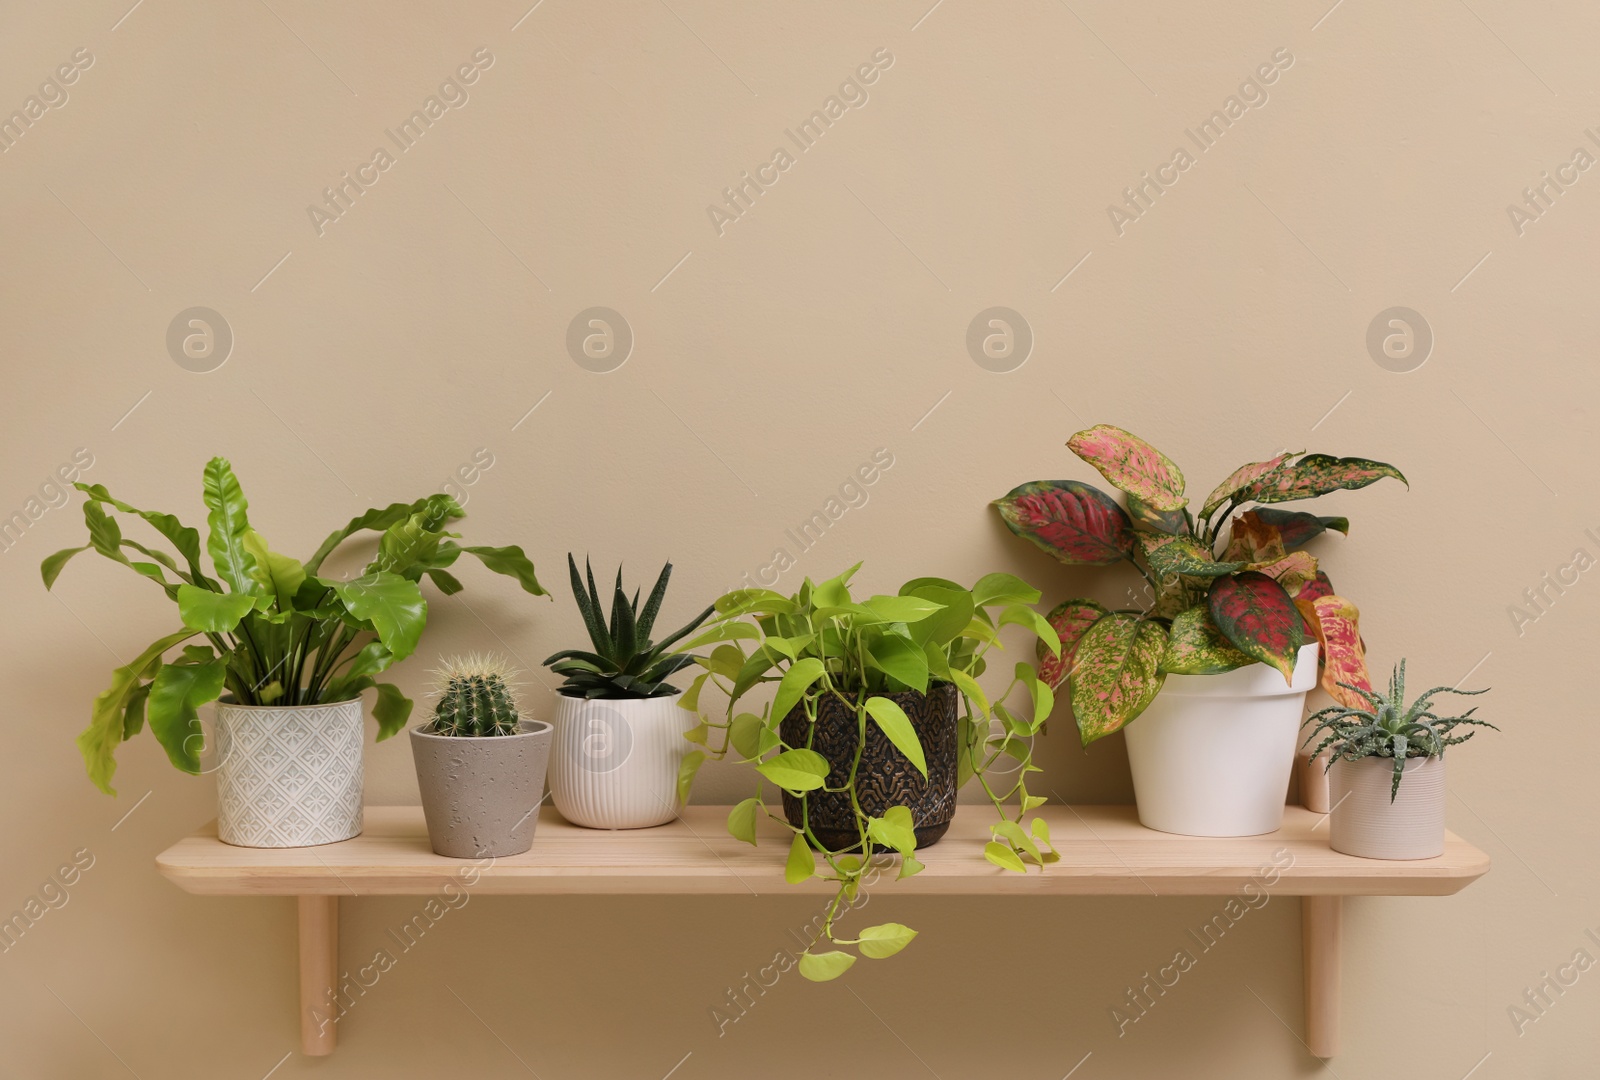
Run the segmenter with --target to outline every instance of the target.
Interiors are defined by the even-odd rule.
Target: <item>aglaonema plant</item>
[[[759,817],[776,822],[790,841],[784,878],[793,885],[819,876],[837,886],[821,927],[798,961],[801,974],[815,982],[836,978],[854,964],[857,955],[839,948],[821,950],[819,945],[851,946],[867,958],[887,958],[903,949],[917,933],[899,922],[866,927],[850,938],[836,932],[838,921],[862,888],[874,853],[898,853],[901,879],[921,872],[912,812],[901,804],[870,814],[859,798],[861,759],[869,724],[878,728],[926,781],[928,761],[913,724],[890,695],[909,690],[925,694],[940,683],[953,684],[960,696],[956,787],[976,778],[998,813],[983,855],[998,867],[1017,872],[1056,861],[1046,822],[1028,815],[1047,800],[1027,790],[1028,776],[1041,771],[1032,761],[1032,741],[1053,708],[1053,693],[1028,662],[1016,662],[1003,692],[993,697],[979,685],[1003,626],[1019,625],[1036,637],[1043,655],[1054,657],[1059,646],[1055,631],[1032,607],[1040,592],[1009,574],[989,574],[970,589],[945,579],[924,576],[905,583],[896,594],[856,599],[848,586],[859,565],[818,585],[807,579],[792,597],[767,589],[739,589],[717,599],[715,620],[686,649],[716,644],[681,703],[703,717],[688,737],[707,749],[692,752],[685,763],[684,790],[702,761],[730,755],[752,766],[761,779],[758,794],[732,807],[727,830],[736,838],[756,846]],[[770,809],[763,798],[768,782],[803,803],[817,792],[848,792],[857,842],[832,851],[818,837],[807,809],[800,827]],[[822,703],[831,696],[844,704],[857,724],[855,757],[842,784],[829,788],[830,761],[811,748]],[[805,740],[791,745],[781,734],[784,718],[796,709],[804,716]],[[708,684],[721,691],[728,701],[720,718],[700,710],[699,701]],[[774,689],[771,704],[753,712],[746,699],[760,688]]]
[[[1007,528],[1067,564],[1107,566],[1127,562],[1143,577],[1149,604],[1112,610],[1091,599],[1067,599],[1046,616],[1061,638],[1060,658],[1040,658],[1040,676],[1055,689],[1065,683],[1084,745],[1121,729],[1154,701],[1168,674],[1217,674],[1258,662],[1277,668],[1291,685],[1298,652],[1310,640],[1318,643],[1322,685],[1341,705],[1362,706],[1359,690],[1370,688],[1355,605],[1340,595],[1304,545],[1329,530],[1348,535],[1348,519],[1277,509],[1274,504],[1310,499],[1338,490],[1363,488],[1387,476],[1406,482],[1399,470],[1383,462],[1291,451],[1237,468],[1208,495],[1197,511],[1190,509],[1183,474],[1168,456],[1121,428],[1103,424],[1074,434],[1067,446],[1126,496],[1126,509],[1093,485],[1068,479],[1025,483],[994,502]]]
[[[416,650],[429,611],[419,583],[425,575],[447,596],[464,588],[449,571],[463,553],[473,555],[492,571],[514,577],[528,594],[546,595],[521,547],[462,546],[447,526],[465,512],[445,493],[365,511],[329,535],[306,562],[273,551],[249,522],[247,501],[229,462],[217,456],[205,466],[202,487],[209,528],[204,547],[212,567],[203,566],[200,533],[169,514],[138,509],[112,496],[103,485],[75,484],[88,498],[83,508],[90,543],[54,553],[40,567],[45,586],[50,589],[71,557],[91,549],[155,582],[176,605],[181,627],[151,643],[133,662],[115,670],[112,685],[95,699],[90,723],[77,740],[93,783],[111,795],[116,747],[148,725],[177,769],[198,774],[203,744],[197,710],[226,692],[242,705],[306,705],[350,700],[369,688],[378,692],[373,710],[381,741],[402,730],[413,704],[396,685],[374,678]],[[324,560],[356,533],[378,531],[377,553],[357,578],[336,579],[319,575]],[[106,509],[141,519],[172,546],[176,555],[124,537],[117,518]]]

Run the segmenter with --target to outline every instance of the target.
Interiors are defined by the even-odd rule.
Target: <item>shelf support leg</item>
[[[300,1033],[302,1053],[309,1056],[330,1055],[335,1049],[337,1005],[329,1005],[334,1000],[329,991],[336,991],[338,955],[338,896],[304,895],[298,897]]]
[[[1338,1054],[1340,1017],[1342,910],[1342,896],[1306,896],[1301,898],[1304,978],[1305,982],[1306,1042],[1311,1053],[1318,1058],[1329,1058]]]

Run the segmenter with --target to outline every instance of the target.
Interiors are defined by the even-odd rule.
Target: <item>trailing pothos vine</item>
[[[873,814],[861,804],[857,782],[869,725],[874,725],[926,781],[929,770],[923,747],[905,710],[888,696],[908,691],[924,695],[941,684],[953,684],[960,696],[957,787],[976,777],[998,813],[983,855],[997,866],[1019,873],[1057,860],[1045,821],[1028,815],[1047,800],[1027,790],[1028,775],[1042,771],[1032,763],[1032,738],[1042,730],[1055,695],[1029,662],[1016,662],[1004,691],[993,698],[979,685],[1002,628],[1014,624],[1036,637],[1045,656],[1058,655],[1056,631],[1032,607],[1041,594],[1010,574],[989,574],[969,589],[946,579],[927,577],[910,580],[894,595],[875,595],[857,602],[848,586],[859,565],[818,585],[808,579],[792,597],[767,589],[741,589],[718,598],[714,622],[684,649],[715,645],[681,704],[703,718],[687,737],[704,748],[688,754],[682,779],[685,792],[701,762],[730,755],[751,765],[762,779],[758,794],[735,805],[727,818],[730,835],[755,846],[762,815],[790,839],[784,878],[793,885],[819,877],[837,886],[819,930],[799,960],[800,973],[814,982],[837,978],[861,956],[880,959],[901,951],[917,934],[901,923],[883,923],[844,937],[837,926],[880,851],[900,855],[900,879],[921,872],[912,811],[901,805]],[[831,763],[813,748],[820,707],[832,697],[849,709],[857,724],[856,752],[843,785],[828,786]],[[809,798],[812,793],[847,793],[855,822],[858,843],[830,851],[812,826]],[[763,797],[768,782],[800,800],[803,809],[799,826],[768,807]],[[779,728],[792,710],[804,717],[805,740],[794,746],[784,741]],[[699,703],[708,683],[727,697],[721,717],[703,711]],[[767,684],[775,684],[774,698],[758,713],[750,710],[746,697]]]

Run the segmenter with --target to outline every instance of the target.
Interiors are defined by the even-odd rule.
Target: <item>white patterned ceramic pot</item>
[[[558,693],[553,721],[555,732],[548,768],[552,802],[564,818],[576,825],[604,829],[642,828],[663,824],[678,816],[677,786],[679,767],[691,747],[683,735],[698,722],[694,714],[678,707],[679,695],[641,699],[584,699]]]
[[[238,846],[268,848],[313,846],[349,839],[361,833],[363,825],[363,707],[360,699],[334,703],[302,706],[248,706],[219,702],[216,707],[218,758],[218,831],[221,841]]]
[[[1329,775],[1333,805],[1330,829],[1330,846],[1336,851],[1368,859],[1411,860],[1439,857],[1444,851],[1446,790],[1444,757],[1408,758],[1399,787],[1391,803],[1394,762],[1393,758],[1370,757],[1354,761],[1336,760]]]

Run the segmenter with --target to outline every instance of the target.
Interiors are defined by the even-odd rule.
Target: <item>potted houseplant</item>
[[[1394,668],[1386,695],[1354,684],[1346,687],[1364,703],[1358,707],[1336,705],[1312,714],[1312,739],[1324,735],[1314,752],[1329,751],[1330,798],[1333,804],[1329,843],[1334,850],[1364,858],[1410,860],[1437,857],[1443,853],[1445,808],[1445,749],[1471,739],[1476,731],[1452,734],[1459,726],[1495,727],[1474,717],[1476,707],[1454,717],[1435,714],[1432,699],[1440,693],[1475,695],[1487,690],[1465,691],[1441,685],[1418,696],[1408,707],[1405,702],[1405,660]]]
[[[375,677],[416,650],[429,608],[418,583],[425,574],[447,596],[463,588],[448,570],[464,552],[474,555],[490,570],[516,577],[526,592],[545,594],[520,547],[459,546],[447,523],[464,516],[459,504],[443,493],[366,511],[330,535],[305,563],[272,550],[250,523],[246,498],[228,461],[218,456],[205,465],[203,480],[211,571],[202,564],[200,534],[169,514],[140,510],[112,496],[103,485],[75,484],[89,497],[84,506],[90,544],[57,552],[41,564],[45,586],[51,588],[68,559],[90,548],[152,580],[175,602],[182,627],[152,643],[131,663],[115,671],[111,687],[95,698],[90,725],[77,739],[92,782],[111,795],[117,745],[148,725],[176,768],[198,775],[205,744],[197,709],[220,698],[217,710],[218,835],[226,843],[256,847],[308,846],[346,839],[362,831],[362,692],[373,688],[380,741],[402,730],[413,704],[396,686]],[[366,530],[379,532],[377,555],[353,580],[320,576],[323,561],[351,536]],[[142,519],[174,548],[176,555],[127,538],[110,509]]]
[[[436,854],[456,858],[482,858],[521,854],[532,846],[554,728],[548,722],[521,719],[512,682],[513,673],[502,658],[471,656],[447,660],[438,675],[438,700],[430,721],[411,729],[411,743],[431,845]]]
[[[1026,816],[1046,799],[1028,792],[1032,744],[1053,704],[1053,694],[1028,663],[1016,663],[1004,693],[992,698],[978,685],[1001,628],[1017,624],[1035,633],[1049,656],[1058,648],[1056,633],[1032,607],[1040,593],[1011,575],[989,574],[970,589],[940,577],[913,578],[895,594],[856,599],[848,586],[858,566],[817,585],[807,579],[792,597],[765,589],[737,589],[716,601],[717,620],[690,647],[717,643],[682,703],[696,710],[708,682],[727,696],[724,714],[704,718],[688,737],[703,746],[686,760],[685,785],[707,755],[719,759],[731,752],[754,767],[762,782],[758,794],[737,804],[729,814],[728,829],[735,838],[756,844],[758,817],[773,820],[790,846],[784,877],[792,884],[820,876],[838,886],[820,929],[799,960],[799,971],[814,982],[836,978],[855,962],[856,954],[821,944],[854,945],[861,955],[877,959],[898,953],[916,934],[898,922],[863,928],[854,938],[838,934],[838,920],[857,896],[877,854],[897,853],[903,878],[922,870],[914,853],[938,841],[955,814],[957,789],[976,776],[999,813],[983,853],[995,865],[1018,872],[1056,860],[1046,823]],[[746,700],[759,687],[774,687],[773,701],[757,715]],[[762,799],[768,781],[782,792],[783,814],[775,813]],[[1006,702],[1020,689],[1027,700],[1015,709]]]
[[[1273,505],[1403,477],[1395,467],[1378,461],[1289,452],[1239,468],[1213,490],[1196,512],[1189,508],[1182,471],[1158,449],[1120,428],[1104,424],[1075,434],[1067,445],[1126,495],[1126,510],[1100,489],[1070,479],[1025,483],[995,502],[1006,527],[1067,564],[1131,564],[1144,580],[1147,603],[1112,610],[1091,599],[1068,599],[1047,616],[1063,643],[1060,659],[1041,663],[1041,676],[1055,688],[1065,681],[1084,745],[1125,728],[1140,821],[1152,829],[1189,835],[1230,836],[1272,832],[1280,826],[1306,696],[1321,669],[1323,686],[1344,706],[1358,703],[1346,686],[1369,687],[1355,606],[1339,595],[1303,545],[1329,530],[1348,534],[1348,519],[1279,510]]]
[[[586,559],[586,584],[569,552],[570,583],[594,650],[561,650],[544,662],[565,680],[556,697],[554,745],[549,769],[552,801],[567,821],[590,828],[621,829],[650,827],[666,823],[678,816],[678,775],[688,747],[682,737],[691,724],[677,705],[680,690],[666,680],[692,663],[695,658],[670,648],[698,628],[712,613],[711,607],[657,643],[650,638],[673,568],[666,563],[642,609],[637,590],[631,599],[625,593],[619,567],[608,620]]]

